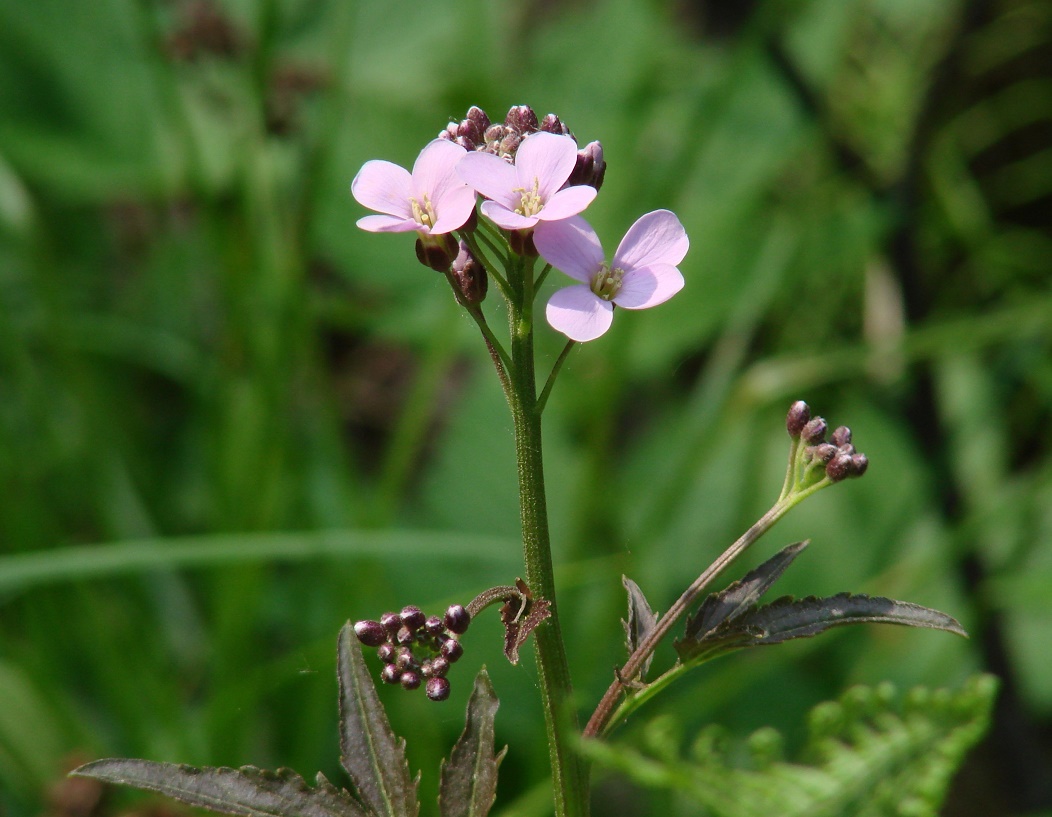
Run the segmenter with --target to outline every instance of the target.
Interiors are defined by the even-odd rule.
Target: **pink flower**
[[[366,162],[353,180],[351,187],[354,198],[362,205],[383,214],[366,216],[358,220],[357,226],[371,232],[400,232],[417,231],[424,235],[439,235],[449,233],[463,226],[474,209],[475,193],[455,172],[456,165],[466,154],[465,149],[447,140],[435,139],[425,146],[415,161],[412,173],[391,162],[376,160]]]
[[[607,265],[596,233],[583,218],[576,216],[563,221],[539,225],[534,234],[535,246],[544,260],[581,283],[556,291],[547,303],[546,316],[550,326],[575,341],[588,341],[599,337],[610,328],[615,305],[629,309],[644,309],[663,303],[683,288],[684,280],[677,266],[687,252],[689,240],[679,219],[671,211],[659,210],[641,216],[630,228],[620,243],[611,262]]]
[[[596,188],[586,185],[563,187],[576,165],[577,147],[572,137],[537,131],[526,137],[517,149],[514,166],[492,154],[477,152],[468,153],[457,166],[457,172],[464,181],[488,199],[481,206],[482,213],[501,228],[512,230],[531,229],[540,222],[557,221],[581,213],[596,196]]]

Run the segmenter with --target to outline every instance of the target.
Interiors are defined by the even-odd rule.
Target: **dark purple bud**
[[[472,106],[466,113],[465,123],[471,122],[477,129],[481,137],[490,126],[490,119],[484,110],[476,106]]]
[[[458,254],[452,265],[451,271],[465,303],[474,305],[480,303],[485,299],[488,289],[488,277],[484,268],[476,260],[466,242],[460,240]]]
[[[852,434],[850,428],[843,426],[838,426],[832,433],[830,438],[832,443],[837,446],[840,447],[851,444]]]
[[[431,636],[436,636],[444,630],[445,626],[442,619],[436,616],[432,616],[427,618],[424,624],[425,631]]]
[[[406,671],[401,675],[400,682],[403,688],[407,690],[412,690],[418,688],[421,683],[421,676],[417,673],[413,671]]]
[[[437,701],[444,701],[449,697],[450,691],[450,684],[448,680],[443,677],[432,677],[427,682],[425,690],[427,696],[430,700]]]
[[[593,141],[578,151],[575,167],[567,181],[567,186],[584,185],[589,185],[599,190],[605,176],[606,164],[604,160],[603,148],[598,141]]]
[[[355,633],[359,641],[366,646],[373,647],[378,647],[386,641],[387,637],[387,632],[380,622],[369,620],[364,620],[354,623],[354,629]]]
[[[440,655],[432,659],[430,663],[430,672],[433,677],[444,677],[448,671],[450,666],[450,661],[446,658]]]
[[[506,156],[514,156],[522,140],[518,134],[513,132],[507,132],[500,141],[498,148],[499,155]]]
[[[813,445],[824,442],[828,428],[826,421],[821,417],[815,417],[807,422],[803,427],[801,431],[801,438],[807,443]]]
[[[534,236],[532,228],[527,230],[515,230],[508,233],[509,245],[514,253],[521,256],[528,257],[538,257],[538,253],[534,242]]]
[[[387,684],[395,684],[399,682],[402,674],[400,670],[393,664],[385,664],[381,672],[381,680]]]
[[[471,618],[467,610],[462,606],[458,604],[454,604],[449,607],[445,613],[444,620],[445,627],[451,632],[457,634],[462,634],[467,631]]]
[[[377,654],[380,660],[385,663],[393,663],[395,660],[397,648],[388,642],[380,645],[377,651]]]
[[[402,671],[411,669],[417,666],[416,660],[411,651],[407,648],[403,648],[396,654],[396,658],[394,663],[397,668]]]
[[[537,131],[539,125],[537,117],[534,111],[529,106],[523,105],[513,106],[509,111],[505,120],[505,126],[515,130],[524,135]]]
[[[857,477],[863,476],[867,469],[869,464],[868,457],[864,454],[859,453],[851,456],[851,462],[852,464],[850,476]]]
[[[562,122],[558,116],[553,113],[548,113],[541,121],[539,125],[539,130],[545,132],[561,135],[570,135],[567,126]]]
[[[457,123],[451,122],[438,134],[438,138],[454,141],[456,140],[459,134],[459,127]]]
[[[818,445],[810,447],[804,451],[809,455],[809,459],[823,463],[827,463],[837,455],[839,450],[834,445],[827,443],[822,443]]]
[[[853,468],[851,455],[838,454],[829,461],[826,466],[826,474],[832,481],[836,482],[841,481],[850,475]]]
[[[414,642],[415,636],[414,632],[403,626],[398,631],[395,637],[396,642],[400,645],[408,645]]]
[[[440,650],[441,656],[445,657],[450,663],[456,662],[463,654],[463,647],[458,641],[451,639],[442,644]]]
[[[405,606],[399,615],[404,626],[414,631],[422,627],[426,620],[425,614],[416,606]]]
[[[458,245],[456,240],[452,235],[448,234],[423,236],[416,239],[415,249],[418,260],[424,265],[438,272],[445,272],[450,266],[458,251]]]
[[[803,401],[797,401],[792,404],[787,414],[786,421],[786,427],[788,432],[791,437],[796,438],[800,437],[804,428],[811,418],[809,406]]]
[[[381,617],[380,621],[384,628],[391,636],[395,636],[402,625],[401,619],[398,613],[390,612],[385,612]]]

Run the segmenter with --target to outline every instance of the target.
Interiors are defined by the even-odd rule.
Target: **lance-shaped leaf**
[[[192,766],[133,759],[104,759],[89,763],[75,770],[70,774],[160,793],[192,806],[243,817],[371,817],[371,813],[365,809],[345,790],[336,788],[319,772],[316,787],[310,787],[298,773],[284,768],[274,772],[248,766],[237,769],[222,767],[197,768]]]
[[[626,636],[626,644],[629,655],[635,652],[655,628],[658,618],[657,614],[650,606],[641,590],[635,582],[626,576],[622,576],[622,581],[627,592],[628,602],[628,617],[622,621]],[[652,653],[642,665],[638,675],[639,680],[643,680],[653,658]]]
[[[709,595],[702,604],[695,616],[688,618],[685,638],[699,641],[722,624],[731,623],[754,607],[756,603],[783,573],[791,563],[808,545],[810,541],[806,540],[789,545],[722,591]]]
[[[495,799],[499,766],[507,750],[507,746],[499,753],[494,753],[494,719],[499,703],[484,666],[476,678],[474,688],[467,707],[465,729],[453,748],[449,761],[442,761],[439,801],[441,817],[486,817]]]
[[[794,638],[811,637],[832,627],[860,623],[885,623],[945,630],[967,638],[967,633],[953,617],[939,611],[916,604],[879,597],[842,593],[828,598],[808,597],[797,600],[790,597],[780,598],[737,619],[734,626],[748,636],[742,641],[741,646],[777,644]]]
[[[405,741],[395,736],[377,695],[375,687],[353,632],[353,625],[348,621],[340,631],[338,649],[338,674],[340,698],[340,728],[341,762],[366,805],[380,817],[417,817],[419,806],[416,793],[418,781],[411,778],[405,751]]]

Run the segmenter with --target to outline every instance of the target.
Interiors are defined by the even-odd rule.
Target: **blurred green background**
[[[0,811],[10,815],[98,815],[59,782],[72,763],[112,754],[202,764],[285,766],[338,779],[334,655],[339,625],[412,602],[434,612],[521,573],[510,418],[473,323],[458,312],[441,278],[415,262],[411,237],[362,234],[348,182],[370,157],[410,165],[421,146],[475,103],[499,120],[512,103],[558,113],[582,142],[602,140],[610,169],[588,217],[609,246],[647,209],[675,209],[691,237],[684,292],[658,310],[620,316],[609,335],[572,353],[546,412],[548,482],[564,622],[581,710],[590,711],[622,658],[623,572],[633,577],[660,610],[776,497],[785,467],[784,408],[803,397],[832,424],[848,423],[872,464],[865,479],[830,489],[791,514],[751,556],[754,562],[794,539],[814,539],[779,587],[796,594],[866,591],[938,607],[960,618],[973,638],[887,627],[864,628],[717,661],[641,712],[624,737],[658,712],[681,712],[688,732],[713,721],[740,735],[767,723],[799,736],[806,710],[858,681],[957,687],[976,670],[1002,677],[995,727],[954,784],[946,815],[1052,814],[1052,547],[1052,4],[1046,0],[785,0],[781,2],[356,2],[352,0],[0,0]],[[506,815],[545,814],[547,766],[532,656],[515,668],[502,661],[497,621],[474,625],[447,705],[392,688],[380,691],[433,803],[438,763],[459,732],[474,669],[486,662],[502,701],[497,740],[512,744],[499,791]],[[598,814],[678,813],[676,801],[606,780],[597,793]],[[538,370],[546,373],[562,342],[542,326]],[[123,793],[107,810],[141,801]]]

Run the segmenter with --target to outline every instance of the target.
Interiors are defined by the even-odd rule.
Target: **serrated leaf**
[[[730,623],[751,609],[755,604],[783,573],[791,563],[808,545],[810,541],[806,540],[785,547],[775,555],[720,592],[709,595],[702,604],[696,615],[688,619],[686,630],[686,639],[700,640],[725,622]]]
[[[811,637],[835,626],[862,623],[884,623],[944,630],[966,637],[967,633],[955,619],[942,612],[916,604],[879,597],[843,593],[821,599],[813,596],[797,600],[786,596],[739,617],[734,623],[734,629],[746,636],[740,645],[747,646],[775,644],[796,638]]]
[[[499,703],[484,666],[476,678],[474,688],[468,704],[464,731],[453,748],[449,760],[442,762],[439,801],[441,817],[486,817],[496,797],[498,769],[507,749],[494,753],[494,719]]]
[[[405,752],[405,740],[395,737],[383,708],[351,625],[349,621],[341,629],[338,647],[338,675],[340,699],[340,729],[341,763],[366,805],[380,817],[416,817],[419,811],[417,796],[417,781],[411,777]]]
[[[371,817],[371,813],[364,808],[347,792],[334,786],[319,772],[314,789],[296,772],[283,768],[273,772],[249,766],[236,769],[225,767],[198,767],[133,759],[104,759],[89,763],[75,770],[70,774],[160,793],[192,806],[242,817]]]
[[[635,652],[641,643],[646,639],[656,626],[658,617],[647,601],[643,593],[636,583],[626,576],[622,576],[622,581],[628,595],[628,618],[622,621],[626,635],[626,644],[629,655]],[[653,654],[646,659],[641,668],[638,676],[639,680],[643,680],[652,660]]]

